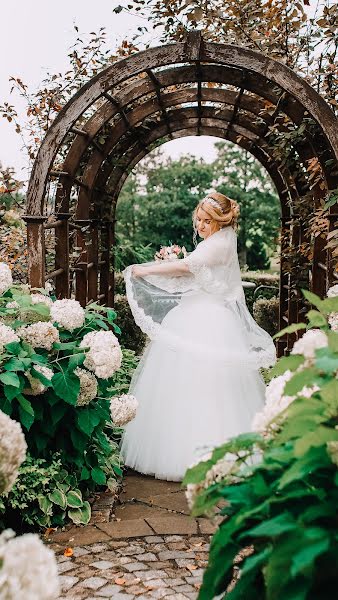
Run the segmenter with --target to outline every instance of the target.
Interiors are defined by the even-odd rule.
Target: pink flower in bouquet
[[[176,244],[169,246],[162,246],[160,250],[156,252],[154,256],[155,260],[175,260],[179,258],[184,258],[188,255],[185,246],[181,247]]]

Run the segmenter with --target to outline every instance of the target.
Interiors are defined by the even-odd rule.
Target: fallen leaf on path
[[[43,535],[45,536],[43,537],[49,537],[51,533],[55,532],[57,529],[58,528],[54,528],[50,527],[46,529]]]
[[[69,557],[73,556],[74,553],[73,548],[69,547],[67,547],[64,551],[64,556]]]
[[[190,571],[195,570],[198,568],[196,565],[190,564],[192,565],[186,565],[186,568],[190,570]]]
[[[115,579],[115,584],[119,585],[123,585],[127,582],[126,581],[124,578],[118,577],[116,578]]]

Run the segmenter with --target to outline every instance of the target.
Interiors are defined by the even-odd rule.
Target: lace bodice
[[[189,270],[188,274],[166,275],[148,275],[136,278],[132,276],[132,265],[123,272],[125,277],[127,297],[136,323],[152,340],[164,334],[164,329],[162,325],[168,312],[181,304],[183,298],[199,295],[201,303],[213,299],[235,313],[243,335],[247,337],[248,349],[247,363],[251,362],[255,367],[266,366],[275,362],[275,349],[271,337],[255,323],[246,306],[242,284],[237,252],[237,236],[232,227],[227,227],[218,231],[199,243],[195,250],[185,258],[181,260],[187,264]],[[151,265],[159,264],[154,261],[146,264]],[[169,333],[166,329],[165,334],[169,337]]]

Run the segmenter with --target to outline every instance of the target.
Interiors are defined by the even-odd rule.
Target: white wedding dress
[[[181,481],[188,467],[211,448],[240,433],[250,431],[253,417],[263,407],[265,386],[258,367],[271,365],[276,361],[275,348],[271,337],[255,323],[246,306],[242,285],[237,253],[237,237],[233,227],[225,227],[199,243],[195,250],[185,259],[190,273],[181,276],[155,275],[133,278],[131,265],[124,272],[128,299],[135,321],[150,339],[132,379],[129,392],[135,395],[139,403],[136,416],[126,427],[121,442],[121,454],[126,465],[141,473],[154,475],[158,479]]]

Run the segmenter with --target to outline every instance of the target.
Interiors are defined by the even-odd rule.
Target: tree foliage
[[[153,255],[160,246],[175,243],[186,246],[190,251],[192,247],[192,213],[199,200],[213,187],[239,201],[241,212],[238,234],[238,247],[242,262],[252,268],[266,268],[269,263],[268,257],[276,248],[280,208],[276,193],[267,174],[257,161],[246,152],[229,143],[216,143],[218,156],[211,164],[187,155],[178,160],[166,159],[157,151],[143,162],[128,179],[119,199],[117,213],[117,237],[120,245],[130,245],[136,248],[149,243]]]

